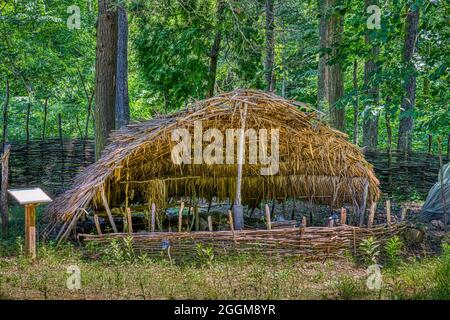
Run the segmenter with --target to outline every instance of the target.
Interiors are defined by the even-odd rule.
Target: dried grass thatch
[[[270,93],[250,90],[236,90],[194,104],[188,108],[179,112],[158,117],[149,121],[131,124],[112,133],[109,144],[104,151],[100,160],[90,166],[76,178],[72,189],[55,200],[47,209],[46,216],[48,224],[45,233],[59,228],[58,238],[64,235],[74,226],[79,216],[86,210],[103,208],[100,190],[104,190],[111,207],[125,207],[140,198],[142,203],[155,202],[160,209],[169,197],[187,195],[202,198],[234,199],[238,164],[222,165],[193,164],[176,166],[171,159],[171,149],[175,144],[170,137],[174,129],[183,128],[193,131],[194,121],[201,120],[204,132],[210,128],[217,128],[224,132],[229,128],[241,128],[241,112],[246,105],[246,128],[261,129],[279,128],[279,154],[280,164],[278,174],[271,176],[263,176],[259,174],[260,165],[244,164],[242,182],[242,201],[247,204],[256,203],[263,199],[277,199],[296,198],[339,206],[345,203],[364,206],[366,201],[375,201],[380,197],[379,183],[370,164],[366,161],[360,149],[348,142],[346,135],[331,128],[321,120],[319,112],[301,103],[287,100]]]

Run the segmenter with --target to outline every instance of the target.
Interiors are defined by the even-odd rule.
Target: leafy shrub
[[[403,242],[398,236],[394,236],[387,241],[385,245],[385,249],[389,262],[393,267],[397,267],[400,261],[400,258],[402,250],[404,246]]]
[[[360,244],[360,248],[362,252],[362,259],[364,264],[366,265],[377,264],[377,260],[380,253],[378,249],[380,245],[379,244],[375,239],[375,238],[371,236],[369,238],[362,240]]]

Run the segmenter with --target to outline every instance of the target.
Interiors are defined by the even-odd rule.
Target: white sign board
[[[42,189],[38,188],[34,188],[30,189],[22,189],[8,190],[8,193],[16,200],[22,205],[30,204],[47,203],[52,202],[52,200]]]

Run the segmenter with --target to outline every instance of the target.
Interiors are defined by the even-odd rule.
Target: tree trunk
[[[320,54],[318,68],[318,88],[317,105],[319,110],[323,111],[328,110],[328,90],[329,92],[328,83],[328,70],[327,61],[329,57],[327,50],[329,46],[328,21],[327,12],[328,5],[327,0],[318,0],[318,10],[320,18],[319,23],[320,50]]]
[[[28,144],[30,140],[30,128],[29,128],[31,113],[32,99],[32,95],[31,91],[28,91],[28,100],[26,116],[26,143]]]
[[[99,0],[98,5],[97,45],[96,54],[96,87],[95,91],[96,95],[95,102],[95,156],[98,160],[106,144],[110,132],[115,129],[115,115],[116,83],[115,79],[116,71],[117,47],[117,11],[113,10],[113,4],[111,0]]]
[[[274,29],[274,0],[266,0],[265,4],[266,22],[266,50],[265,73],[267,87],[267,91],[272,92],[274,91],[274,48],[275,44]]]
[[[376,108],[379,103],[379,88],[374,80],[374,77],[378,71],[377,62],[380,49],[378,45],[373,44],[370,38],[370,32],[375,32],[372,30],[366,29],[365,42],[370,48],[364,67],[364,89],[366,97],[365,102],[365,109],[363,123],[363,145],[369,150],[373,151],[377,149],[378,141],[378,128],[379,116]],[[365,0],[365,9],[372,5],[378,5],[378,0]]]
[[[406,67],[405,93],[402,99],[400,117],[398,140],[398,144],[397,147],[398,151],[406,153],[411,151],[411,147],[413,127],[413,115],[415,103],[416,87],[416,81],[415,68],[412,59],[415,50],[418,33],[419,17],[419,6],[409,6],[406,21],[406,25],[404,49],[403,56],[403,62]]]
[[[118,20],[117,25],[118,29],[117,52],[117,60],[116,83],[117,90],[116,93],[116,128],[119,128],[129,123],[130,119],[129,99],[128,90],[128,22],[126,9],[122,6],[119,6],[117,10]]]
[[[354,98],[353,122],[354,131],[353,132],[353,143],[357,145],[359,140],[359,129],[358,125],[359,109],[359,99],[357,71],[358,68],[357,59],[354,60],[353,69],[353,88],[355,97]]]
[[[62,127],[62,117],[61,113],[58,113],[58,133],[59,139],[61,142],[63,138]]]
[[[87,140],[88,138],[89,126],[90,118],[92,110],[92,104],[95,92],[95,90],[92,90],[92,94],[91,95],[88,99],[88,102],[86,120],[85,126],[84,139]]]
[[[47,122],[48,106],[48,98],[45,98],[44,105],[44,116],[43,121],[42,136],[42,140],[45,141],[46,137],[46,126]]]
[[[333,127],[341,131],[345,132],[345,108],[343,105],[339,105],[338,103],[344,92],[344,77],[341,64],[339,61],[335,61],[329,68],[329,94],[330,116],[330,122]],[[339,47],[341,43],[342,37],[344,30],[344,15],[334,9],[334,13],[329,20],[329,34],[331,42],[332,52],[332,58],[339,59],[340,55],[340,51]],[[329,2],[333,8],[337,5],[342,5],[343,0],[332,0]]]
[[[1,162],[2,171],[1,184],[0,205],[2,221],[2,234],[5,239],[8,236],[9,230],[9,213],[7,193],[8,186],[9,168],[10,145],[5,143],[4,147]]]
[[[216,17],[217,28],[214,40],[213,45],[209,54],[210,60],[206,97],[207,98],[214,96],[215,87],[216,81],[217,67],[219,54],[221,45],[222,35],[222,28],[223,14],[225,5],[223,0],[219,0],[217,4],[217,8]]]
[[[7,139],[8,131],[8,115],[9,99],[10,89],[9,85],[9,81],[7,78],[6,80],[5,95],[4,99],[3,112],[3,123],[2,142],[2,150],[4,150],[6,142],[7,142],[8,138]]]
[[[391,117],[391,111],[390,107],[391,99],[389,96],[386,98],[385,117],[386,124],[387,142],[387,152],[389,157],[391,156],[392,146],[392,136]]]

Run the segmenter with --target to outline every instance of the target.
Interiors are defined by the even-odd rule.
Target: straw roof
[[[233,199],[235,194],[237,171],[238,164],[176,164],[172,161],[171,150],[176,144],[172,139],[172,130],[184,128],[193,134],[195,121],[201,121],[204,133],[209,128],[216,128],[225,134],[226,129],[241,129],[243,110],[246,110],[245,128],[262,129],[279,129],[279,171],[274,175],[260,175],[261,163],[250,164],[246,160],[243,166],[242,183],[242,203],[255,204],[262,200],[294,198],[340,206],[345,203],[361,205],[366,201],[376,201],[380,195],[379,184],[372,167],[365,159],[360,149],[347,141],[347,135],[331,128],[323,121],[319,112],[302,103],[288,100],[267,92],[248,90],[237,90],[197,102],[182,111],[157,117],[148,121],[131,124],[111,133],[109,143],[103,152],[101,158],[76,177],[72,188],[55,200],[48,208],[45,216],[47,223],[46,233],[59,228],[59,237],[71,227],[83,212],[103,208],[101,194],[102,188],[111,208],[129,206],[132,202],[154,203],[161,209],[170,197],[187,196],[210,199],[216,196],[218,200]],[[270,154],[270,136],[268,149]]]

